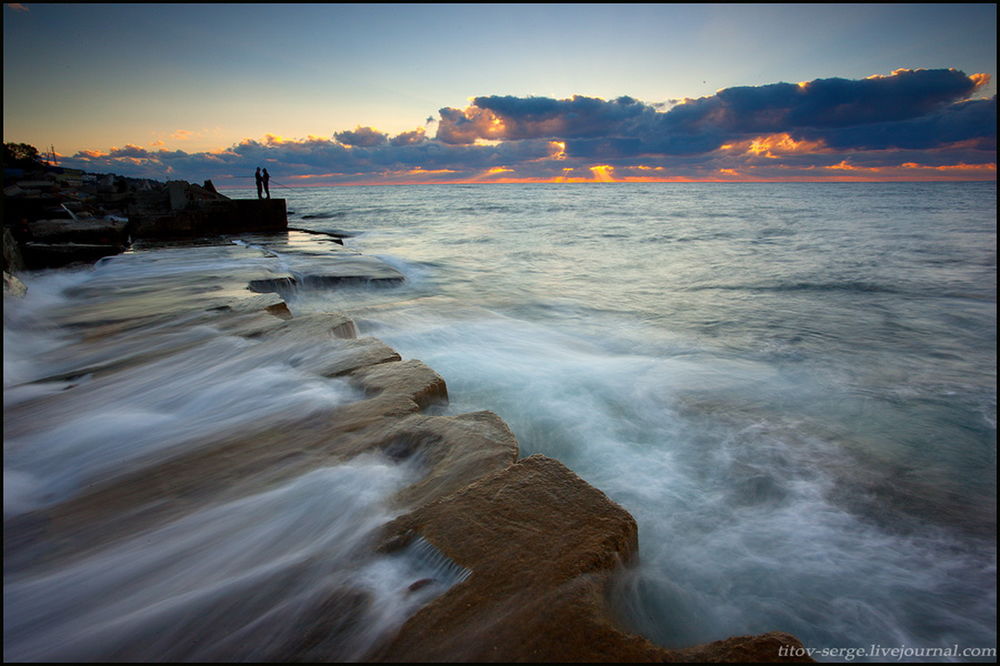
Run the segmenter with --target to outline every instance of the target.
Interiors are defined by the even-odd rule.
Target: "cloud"
[[[109,152],[109,156],[112,158],[120,158],[124,157],[135,158],[144,158],[148,157],[150,153],[145,149],[139,146],[131,144],[127,144],[122,148],[112,147]]]
[[[626,96],[611,101],[578,96],[565,100],[537,97],[477,97],[468,109],[442,108],[437,139],[446,143],[469,144],[478,139],[505,140],[540,138],[567,140],[567,154],[593,158],[646,154],[679,155],[707,153],[728,142],[759,134],[795,131],[814,137],[840,129],[909,121],[943,110],[947,105],[965,99],[989,82],[986,75],[967,76],[958,70],[904,70],[860,80],[832,78],[794,84],[785,83],[727,88],[707,97],[684,101],[664,112]],[[924,125],[928,131],[936,128],[931,124]]]
[[[494,95],[474,97],[466,109],[440,108],[433,138],[424,127],[392,136],[365,125],[337,132],[330,138],[290,139],[270,134],[209,152],[147,150],[131,144],[103,151],[83,151],[62,162],[71,167],[74,160],[84,168],[163,179],[165,174],[197,181],[211,177],[217,184],[249,184],[255,167],[264,164],[277,179],[315,183],[474,182],[669,180],[937,178],[995,178],[996,146],[996,99],[971,99],[990,81],[987,74],[968,75],[954,69],[902,70],[857,80],[830,78],[804,82],[732,87],[698,99],[687,98],[670,104],[649,104],[625,95],[611,100],[577,95],[567,99]]]
[[[655,113],[654,109],[628,97],[621,97],[609,102],[599,98],[576,96],[565,101],[542,97],[519,98],[508,96],[475,97],[472,107],[462,110],[447,107],[440,110],[440,121],[436,138],[446,143],[459,144],[472,144],[476,139],[507,140],[542,138],[557,139],[605,136],[622,130],[629,121],[634,121],[638,116]]]
[[[394,146],[399,146],[419,144],[427,140],[426,133],[423,128],[418,128],[409,132],[404,132],[392,138],[389,142]]]
[[[5,3],[5,7],[6,6],[16,11],[24,12],[28,12],[30,11],[28,7],[21,3]]]
[[[983,150],[996,150],[996,96],[988,100],[971,100],[957,103],[920,117],[908,118],[904,120],[855,125],[830,129],[807,128],[798,132],[800,136],[823,140],[829,147],[842,149],[881,150],[890,148],[913,149],[926,149],[966,141],[973,141]]]
[[[335,139],[341,143],[347,145],[363,147],[367,147],[378,146],[387,143],[389,136],[370,127],[359,127],[352,131],[348,131],[338,132],[334,134]]]

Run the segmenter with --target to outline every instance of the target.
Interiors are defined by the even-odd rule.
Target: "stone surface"
[[[372,657],[383,661],[647,661],[661,655],[658,649],[642,639],[625,634],[611,626],[603,602],[603,589],[612,571],[635,553],[637,527],[630,515],[555,460],[534,455],[479,480],[452,495],[396,519],[386,528],[386,541],[408,534],[421,535],[460,565],[472,570],[472,575],[408,619],[394,640]]]
[[[388,551],[400,547],[420,535],[461,566],[471,569],[472,575],[414,614],[391,640],[368,656],[371,660],[395,662],[586,662],[781,661],[780,646],[801,647],[793,636],[778,633],[752,637],[738,637],[681,651],[667,650],[622,630],[613,623],[606,596],[610,578],[637,550],[637,526],[627,512],[555,460],[537,454],[486,476],[454,493],[394,520],[386,528],[381,546]]]
[[[13,273],[24,269],[24,262],[20,248],[9,228],[4,227],[3,232],[3,271]]]
[[[15,276],[5,271],[3,272],[4,290],[4,294],[16,297],[23,297],[27,292],[27,288],[22,281]]]
[[[69,242],[54,243],[27,242],[21,247],[21,252],[26,268],[32,270],[47,268],[58,268],[74,263],[92,263],[106,256],[112,256],[121,252],[124,246],[119,244],[102,244]]]
[[[757,663],[767,663],[777,661],[793,663],[813,663],[814,660],[806,656],[782,656],[796,654],[803,647],[800,641],[790,634],[779,632],[771,632],[754,636],[739,636],[692,647],[673,651],[678,661],[690,663],[730,663],[734,662]]]
[[[666,650],[621,629],[613,620],[607,598],[610,580],[637,552],[637,526],[628,513],[556,460],[537,455],[519,460],[517,439],[500,417],[489,411],[455,415],[434,414],[449,398],[444,379],[418,359],[405,360],[378,339],[358,336],[353,321],[339,313],[294,316],[277,293],[254,293],[246,287],[253,281],[274,279],[252,266],[206,276],[169,270],[185,260],[214,266],[213,257],[260,257],[260,248],[211,243],[172,249],[137,258],[150,268],[161,260],[166,270],[131,285],[96,278],[74,292],[79,301],[50,313],[52,324],[75,331],[76,339],[47,361],[54,375],[30,381],[66,381],[65,390],[44,393],[5,408],[5,435],[20,436],[41,418],[59,420],[61,414],[82,413],[98,396],[112,394],[118,381],[132,387],[154,367],[169,366],[206,341],[236,335],[246,339],[231,347],[241,362],[255,368],[286,364],[310,379],[345,387],[345,400],[290,415],[254,418],[240,428],[219,430],[158,457],[99,478],[69,497],[5,522],[5,563],[11,567],[55,566],[212,505],[252,495],[316,469],[371,452],[414,464],[420,476],[393,496],[392,502],[403,514],[384,527],[378,549],[392,553],[421,537],[472,574],[417,612],[366,659],[386,661],[778,661],[778,648],[801,646],[794,637],[781,633],[736,637],[682,650]],[[365,595],[344,588],[304,614],[301,635],[284,637],[275,648],[282,660],[358,659],[336,639],[367,602]],[[299,247],[306,265],[320,248],[291,234],[277,242]],[[191,622],[191,636],[210,638],[212,630]],[[420,578],[408,583],[414,592],[435,582]],[[341,247],[336,259],[352,260],[355,254]],[[128,649],[143,658],[145,648],[138,643]]]

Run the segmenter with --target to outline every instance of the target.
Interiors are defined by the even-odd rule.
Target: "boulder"
[[[554,459],[535,454],[478,480],[452,494],[398,518],[387,525],[381,547],[385,552],[402,548],[419,535],[472,574],[409,618],[396,635],[368,656],[368,660],[395,662],[649,662],[708,661],[741,662],[809,660],[782,656],[799,652],[780,648],[802,648],[798,640],[788,634],[776,633],[732,638],[684,650],[668,650],[620,629],[612,618],[607,592],[610,579],[637,552],[637,527],[631,515]]]
[[[556,460],[538,455],[518,461],[501,471],[486,476],[451,495],[394,520],[386,529],[384,544],[403,545],[406,535],[423,537],[460,566],[472,570],[472,575],[414,614],[391,641],[371,657],[380,661],[504,661],[508,662],[665,661],[668,653],[645,639],[619,630],[610,620],[604,590],[614,570],[632,558],[637,548],[637,528],[632,516]]]

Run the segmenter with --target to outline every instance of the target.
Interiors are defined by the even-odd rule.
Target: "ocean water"
[[[345,244],[388,261],[409,278],[398,291],[303,293],[290,303],[294,311],[338,310],[354,316],[361,330],[434,367],[447,380],[454,410],[493,409],[511,425],[524,452],[555,456],[631,512],[639,523],[640,562],[622,586],[618,607],[629,625],[662,645],[677,646],[774,629],[793,632],[810,647],[996,647],[996,189],[994,183],[802,184],[680,184],[538,185],[276,189],[288,202],[293,227],[354,233]]]
[[[287,200],[291,227],[349,234],[344,244],[393,265],[407,277],[394,288],[303,289],[287,298],[293,313],[343,312],[354,318],[361,334],[379,337],[405,357],[421,359],[448,382],[451,414],[487,408],[499,414],[517,435],[523,455],[541,453],[557,458],[632,513],[639,525],[640,556],[615,589],[614,605],[624,625],[669,648],[776,629],[793,633],[812,649],[925,648],[996,648],[996,190],[995,183],[467,185],[271,189]],[[9,352],[5,341],[5,407],[9,373],[30,373],[36,338]],[[39,274],[35,299],[60,278]],[[248,190],[226,192],[235,198],[256,196]],[[399,482],[376,465],[374,474]]]

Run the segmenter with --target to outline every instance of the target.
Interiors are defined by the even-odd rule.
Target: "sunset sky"
[[[522,182],[996,179],[996,4],[694,4],[441,4],[8,4],[4,5],[4,141],[31,143],[45,152],[53,145],[61,166],[140,177],[214,181],[217,186],[251,185],[254,167],[266,166],[277,183],[295,185],[466,182]]]

